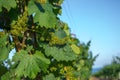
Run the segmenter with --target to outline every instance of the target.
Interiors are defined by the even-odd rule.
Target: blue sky
[[[90,39],[92,41],[91,46],[90,48],[93,53],[93,55],[99,54],[99,56],[96,61],[94,66],[92,67],[101,67],[105,65],[110,63],[112,59],[113,56],[118,55],[120,56],[120,0],[65,0],[62,6],[63,9],[62,14],[60,17],[61,20],[67,23],[68,23],[69,27],[71,28],[71,32],[75,34],[76,34],[77,38],[82,42],[83,42],[87,43]]]

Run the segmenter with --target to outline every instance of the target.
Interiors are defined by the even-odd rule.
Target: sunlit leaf
[[[71,47],[73,51],[77,54],[80,54],[80,48],[74,44],[72,44]]]

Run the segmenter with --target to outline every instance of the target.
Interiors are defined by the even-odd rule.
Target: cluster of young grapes
[[[27,9],[26,9],[23,14],[24,15],[21,15],[19,16],[17,21],[16,22],[12,22],[11,27],[11,34],[14,35],[18,36],[22,35],[23,36],[25,31],[27,30],[28,16],[27,18],[28,13],[27,15]]]
[[[61,78],[65,78],[66,80],[78,80],[77,78],[75,78],[75,76],[74,76],[73,72],[74,72],[75,69],[72,66],[69,65],[70,66],[66,65],[66,66],[63,64],[62,63],[59,63],[55,65],[50,67],[50,70],[52,73],[55,72],[56,73],[56,72],[59,72],[57,75],[62,75],[62,77]],[[55,75],[56,75],[56,74]]]
[[[77,70],[78,71],[80,71],[85,64],[85,61],[82,59],[77,62],[75,62],[73,63]]]
[[[50,38],[51,38],[51,34],[50,33],[52,32],[48,31],[50,30],[44,27],[37,27],[39,28],[35,31],[38,33],[38,39],[43,42],[49,42]]]
[[[79,80],[74,76],[73,71],[74,73],[74,68],[71,66],[64,66],[60,71],[61,74],[65,74],[64,75],[66,79],[67,80]]]
[[[49,41],[49,45],[63,45],[68,41],[68,37],[66,37],[62,39],[61,39],[57,36],[54,35],[54,32],[51,36],[51,40]]]

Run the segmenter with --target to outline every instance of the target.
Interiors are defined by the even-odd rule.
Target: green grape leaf
[[[8,47],[2,47],[4,48],[0,48],[0,61],[6,60],[8,58],[10,49],[6,48]]]
[[[13,24],[18,20],[18,16],[21,14],[19,13],[17,8],[13,8],[8,12],[10,13],[8,13],[11,20],[12,20],[11,24]],[[13,16],[13,14],[14,14],[14,15]]]
[[[5,46],[7,41],[8,35],[2,34],[4,35],[0,35],[0,47],[1,47]]]
[[[1,76],[1,80],[21,80],[19,76],[18,78],[15,74],[15,70],[13,69],[10,70],[3,75]]]
[[[7,72],[8,71],[6,67],[2,65],[0,65],[0,76],[1,76]]]
[[[80,54],[80,48],[74,44],[72,44],[71,47],[73,51],[77,54]]]
[[[51,73],[50,74],[45,76],[44,78],[43,76],[43,80],[49,80],[47,79],[52,80],[56,80],[55,76]]]
[[[10,50],[10,46],[8,45],[7,44],[8,40],[6,39],[8,39],[8,35],[3,35],[1,36],[0,37],[0,61],[6,60],[8,58]],[[6,45],[7,45],[7,46],[6,47]]]
[[[11,73],[7,72],[2,76],[1,77],[0,79],[3,80],[10,80],[10,74]],[[7,77],[6,78],[6,76],[7,76]]]
[[[32,79],[34,79],[37,75],[39,71],[40,73],[41,69],[43,72],[47,71],[48,66],[50,63],[51,62],[47,59],[45,57],[40,51],[36,51],[35,54],[32,55],[28,54],[28,52],[24,50],[21,50],[21,51],[15,54],[13,58],[13,61],[16,63],[18,63],[17,67],[15,72],[17,76],[23,76],[28,77]]]
[[[61,29],[57,29],[59,30],[55,31],[55,35],[59,37],[58,38],[62,39],[66,37],[66,34],[64,30]]]
[[[66,45],[62,48],[54,46],[44,45],[45,53],[47,56],[51,56],[58,61],[71,61],[75,59],[76,57],[75,53],[72,51],[70,46],[68,45]]]
[[[2,7],[6,8],[8,11],[12,8],[15,8],[16,6],[16,1],[14,0],[0,0],[0,13],[2,11]]]
[[[56,23],[57,23],[57,19],[55,14],[54,13],[52,9],[52,5],[48,4],[49,3],[42,4],[35,2],[31,0],[30,2],[29,0],[28,7],[28,14],[30,15],[34,15],[34,18],[33,16],[35,23],[39,23],[39,24],[42,28],[43,26],[46,27],[51,28],[55,27]]]

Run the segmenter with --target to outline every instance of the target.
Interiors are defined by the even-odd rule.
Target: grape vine
[[[97,56],[93,57],[91,52],[89,51],[90,43],[89,41],[87,44],[82,43],[75,37],[73,37],[67,24],[61,21],[58,16],[59,14],[60,16],[62,8],[61,5],[63,1],[64,0],[0,0],[0,80],[88,80],[91,74],[91,72],[92,66]],[[13,48],[15,51],[15,53],[12,52],[14,54],[10,60],[9,55],[10,55]]]

